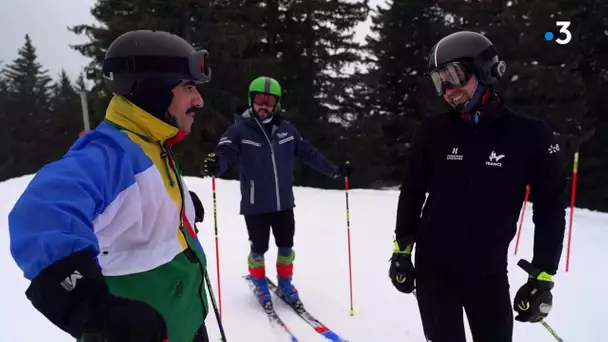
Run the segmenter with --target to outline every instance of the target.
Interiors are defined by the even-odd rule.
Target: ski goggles
[[[191,81],[197,83],[206,83],[211,81],[211,70],[207,63],[208,51],[204,50],[198,50],[191,53],[186,57],[156,55],[150,56],[122,56],[109,58],[104,61],[102,69],[104,73],[133,73],[170,74],[185,81]]]
[[[190,77],[192,75],[192,79],[198,83],[208,83],[211,79],[211,69],[208,64],[207,60],[208,56],[208,50],[199,50],[194,52],[188,57]]]
[[[430,76],[436,91],[438,95],[443,95],[446,89],[461,88],[469,81],[472,75],[466,65],[461,62],[453,62],[444,65],[430,72]]]
[[[255,93],[252,100],[254,105],[260,105],[258,106],[264,105],[270,107],[274,107],[277,103],[277,97],[273,95],[260,93]]]

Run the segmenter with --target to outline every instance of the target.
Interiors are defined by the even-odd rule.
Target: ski
[[[301,301],[293,305],[288,302],[281,294],[277,285],[271,280],[267,277],[269,289],[273,292],[280,298],[289,306],[307,323],[318,333],[325,337],[327,339],[336,342],[349,342],[342,338],[335,333],[317,319],[305,309]]]
[[[272,327],[273,331],[279,340],[284,341],[294,342],[298,342],[298,340],[283,321],[278,315],[275,311],[272,302],[268,302],[263,305],[258,302],[266,314]],[[251,280],[251,277],[248,275],[243,277],[247,280],[248,285],[250,289],[254,295],[256,290],[255,286]]]

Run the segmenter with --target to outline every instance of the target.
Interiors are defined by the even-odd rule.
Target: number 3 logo
[[[559,32],[565,34],[565,39],[558,38],[556,41],[559,44],[564,45],[570,42],[572,38],[572,34],[571,33],[568,29],[571,23],[570,21],[558,21],[557,20],[556,25],[560,27],[560,28]]]

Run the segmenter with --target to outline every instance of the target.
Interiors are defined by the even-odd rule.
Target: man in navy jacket
[[[295,205],[293,190],[293,163],[296,156],[303,162],[329,177],[350,176],[350,169],[346,164],[336,165],[327,160],[320,152],[307,141],[303,139],[296,128],[289,122],[281,118],[279,114],[282,91],[278,81],[268,77],[258,77],[249,86],[249,106],[241,115],[237,113],[235,123],[229,127],[220,140],[214,153],[209,154],[204,160],[204,173],[208,175],[220,175],[228,171],[235,162],[239,164],[241,190],[241,202],[240,213],[245,217],[251,248],[248,258],[249,271],[257,291],[258,298],[263,305],[271,305],[270,296],[266,280],[264,254],[268,251],[271,226],[278,250],[277,264],[278,286],[283,296],[292,304],[299,305],[299,295],[292,284],[294,253],[293,249],[295,226],[293,209]]]

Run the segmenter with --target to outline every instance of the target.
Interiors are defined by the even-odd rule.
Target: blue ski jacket
[[[215,151],[220,166],[218,175],[220,176],[231,168],[235,161],[238,162],[241,196],[240,213],[244,215],[261,214],[281,211],[295,207],[295,200],[293,192],[293,163],[296,156],[303,162],[329,177],[335,178],[339,177],[339,167],[329,161],[309,142],[303,139],[293,124],[282,118],[275,118],[271,130],[266,130],[252,110],[248,109],[240,115],[235,115],[235,123],[229,127],[221,138]]]

